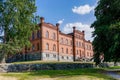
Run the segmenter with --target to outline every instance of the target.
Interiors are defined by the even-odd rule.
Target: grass
[[[0,74],[2,76],[16,77],[17,79],[18,80],[39,80],[43,79],[44,80],[43,78],[49,78],[46,80],[50,80],[48,79],[53,80],[116,80],[102,73],[103,71],[103,69],[77,69],[75,70],[46,70],[36,71],[28,72],[14,73],[4,73]]]

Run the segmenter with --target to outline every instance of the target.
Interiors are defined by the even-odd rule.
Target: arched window
[[[78,48],[78,41],[76,41],[76,45]]]
[[[53,38],[55,41],[56,37],[55,33],[53,33],[53,34]]]
[[[66,44],[68,44],[68,39],[66,39]]]
[[[79,42],[79,47],[81,47],[81,42]]]
[[[49,33],[50,32],[46,31],[46,38],[49,38]]]
[[[50,44],[46,43],[46,50],[49,50],[49,45]]]
[[[61,38],[61,43],[64,43],[63,38]]]
[[[40,31],[37,31],[37,38],[40,38]]]
[[[82,43],[82,47],[84,47],[84,43]]]
[[[56,45],[54,43],[53,47],[53,51],[56,51]]]
[[[35,37],[34,36],[34,31],[32,34],[32,39],[33,41]]]
[[[67,47],[66,52],[68,55],[68,49]]]
[[[72,41],[73,40],[70,41],[71,45],[73,44]]]
[[[77,49],[77,54],[78,56],[79,52]]]

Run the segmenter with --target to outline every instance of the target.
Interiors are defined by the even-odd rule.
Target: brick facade
[[[75,29],[75,27],[73,27],[73,33],[65,34],[60,31],[59,32],[59,27],[60,25],[58,24],[54,25],[49,23],[44,22],[44,18],[42,17],[41,16],[39,26],[40,28],[36,31],[33,32],[31,36],[30,41],[32,44],[31,48],[29,48],[23,51],[24,56],[22,57],[27,58],[23,60],[45,60],[62,61],[74,61],[78,60],[85,61],[90,60],[93,56],[93,52],[92,45],[90,41],[86,41],[84,37],[85,37],[84,31],[82,31],[82,32]]]

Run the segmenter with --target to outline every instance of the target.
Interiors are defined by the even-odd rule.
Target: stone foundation
[[[41,59],[44,60],[49,60],[47,61],[51,60],[54,61],[58,61],[58,53],[44,53],[46,52],[42,53],[42,55]]]
[[[7,58],[6,62],[8,63],[12,62],[25,61],[37,60],[41,60],[41,53],[37,52],[36,53],[32,53],[20,54],[16,54],[12,56]]]
[[[67,70],[74,69],[89,68],[93,68],[96,66],[92,63],[45,63],[41,64],[43,63],[39,64],[35,64],[31,63],[33,64],[0,64],[0,72],[18,72],[29,71],[44,70]]]
[[[73,56],[60,55],[59,57],[60,61],[73,61]]]
[[[58,57],[59,58],[59,61],[68,61],[72,62],[73,60],[73,56],[71,55],[72,56],[68,55],[61,55],[61,52],[59,56],[58,55],[58,53],[51,53],[41,52],[43,53],[37,52],[33,52],[35,53],[30,53],[20,54],[12,55],[14,56],[10,57],[6,60],[7,63],[21,61],[28,61],[37,60],[50,61],[58,61]],[[81,58],[76,56],[76,61],[87,62],[91,61],[90,60],[90,59],[85,58]]]

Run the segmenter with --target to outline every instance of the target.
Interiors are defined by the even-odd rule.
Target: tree
[[[2,34],[4,34],[0,36],[0,41],[1,39],[2,43],[0,43],[0,51],[3,56],[3,61],[5,61],[5,57],[6,57],[8,53],[11,54],[20,52],[25,46],[30,46],[30,43],[28,38],[31,36],[32,30],[34,30],[35,26],[34,19],[34,14],[36,10],[35,1],[36,0],[7,0],[3,1],[1,0],[0,3],[0,33]]]
[[[95,11],[96,21],[90,26],[96,30],[93,33],[94,41],[93,39],[94,54],[95,52],[94,56],[94,59],[97,64],[99,64],[101,60],[100,59],[100,55],[103,54],[104,54],[104,61],[112,61],[116,62],[120,60],[120,0],[99,0],[98,5],[95,9]]]

